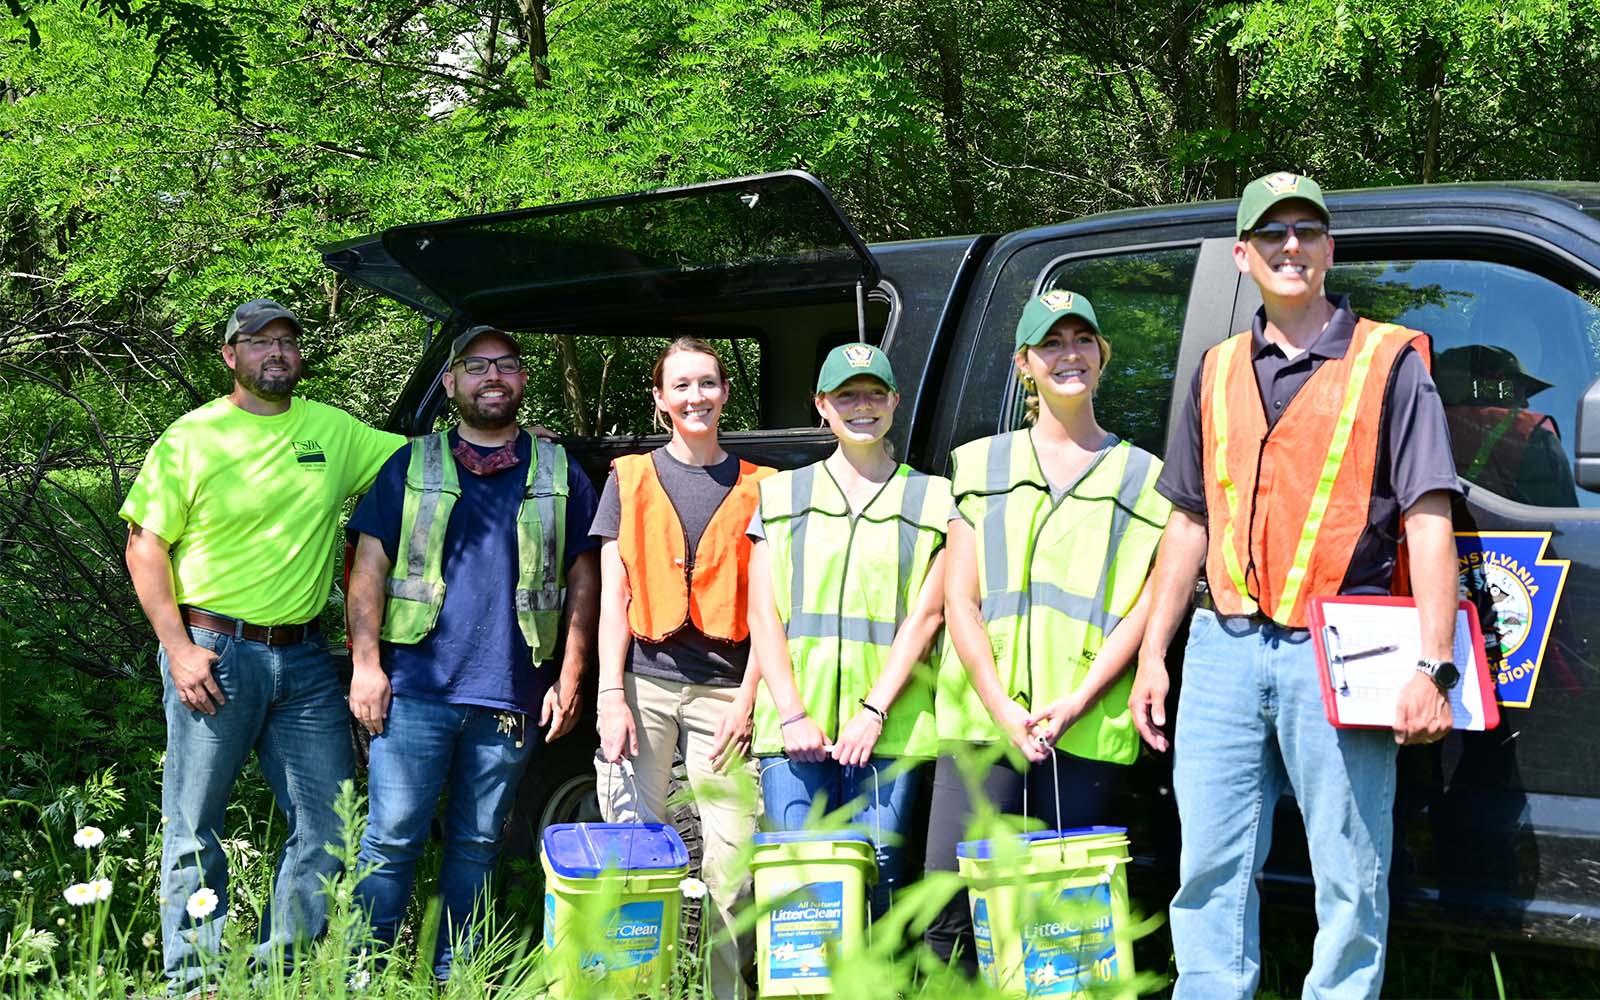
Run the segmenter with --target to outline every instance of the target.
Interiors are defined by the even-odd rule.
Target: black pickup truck
[[[821,358],[836,344],[863,336],[890,354],[905,393],[891,441],[914,467],[947,475],[949,451],[963,442],[1020,426],[1021,398],[1010,356],[1013,330],[1027,297],[1057,286],[1089,296],[1115,349],[1096,407],[1105,426],[1157,454],[1204,350],[1248,325],[1260,298],[1232,261],[1234,203],[1212,202],[1113,212],[1023,231],[866,245],[816,178],[791,172],[401,227],[323,248],[327,267],[425,313],[432,336],[389,418],[393,431],[427,433],[445,414],[440,377],[451,337],[470,323],[489,323],[523,334],[549,424],[563,426],[555,401],[580,399],[593,434],[564,441],[597,482],[613,457],[662,443],[649,435],[648,362],[663,338],[688,333],[720,342],[730,358],[736,397],[723,421],[727,448],[759,463],[790,468],[822,458],[834,442],[816,422],[809,398]],[[1359,313],[1431,333],[1436,377],[1449,414],[1464,498],[1455,508],[1464,594],[1478,605],[1503,711],[1500,727],[1402,753],[1394,886],[1397,926],[1430,926],[1454,942],[1517,940],[1600,949],[1600,648],[1600,394],[1600,184],[1511,183],[1387,188],[1330,194],[1338,254],[1327,287],[1350,295]],[[592,724],[542,751],[524,785],[508,851],[526,857],[542,824],[593,817]],[[1170,788],[1170,759],[1145,752],[1118,812],[1130,828],[1146,905],[1159,905],[1175,879],[1178,826]],[[1310,911],[1311,881],[1296,809],[1284,799],[1264,887],[1267,904]],[[594,385],[562,387],[562,355],[605,373]]]

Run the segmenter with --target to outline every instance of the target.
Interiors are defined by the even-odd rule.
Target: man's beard
[[[515,392],[510,386],[491,386],[504,391],[507,395],[498,400],[490,400],[484,405],[469,396],[456,400],[463,424],[475,430],[486,431],[500,430],[515,425],[517,413],[522,401],[522,394]]]
[[[301,376],[300,366],[285,362],[283,372],[264,375],[265,363],[252,372],[241,367],[235,369],[235,380],[253,395],[270,402],[279,402],[289,399]]]

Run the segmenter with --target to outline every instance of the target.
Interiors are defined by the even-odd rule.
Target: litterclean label
[[[990,925],[987,900],[974,894],[972,896],[972,918],[978,965],[982,981],[993,988],[998,986],[996,972],[992,929]]]
[[[774,980],[819,979],[828,977],[826,951],[842,941],[844,917],[844,884],[841,880],[800,884],[783,893],[790,900],[769,913],[769,977]]]
[[[1110,902],[1110,887],[1104,883],[1062,890],[1053,901],[1041,894],[1038,905],[1049,914],[1023,928],[1023,962],[1027,994],[1029,998],[1076,994],[1113,980],[1117,977],[1116,951]]]
[[[621,970],[636,969],[650,964],[661,953],[664,903],[658,900],[623,903],[608,922],[604,933],[607,944],[606,955],[585,955],[583,967],[592,974],[607,974]]]

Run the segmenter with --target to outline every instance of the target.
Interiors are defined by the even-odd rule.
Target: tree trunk
[[[572,418],[574,433],[580,436],[591,436],[594,432],[584,397],[579,368],[577,348],[574,336],[570,334],[555,334],[554,339],[560,364],[563,395]]]
[[[1434,183],[1437,179],[1440,156],[1439,150],[1442,121],[1442,101],[1445,77],[1445,48],[1434,40],[1429,38],[1424,50],[1429,56],[1424,65],[1423,85],[1427,93],[1427,104],[1424,152],[1421,177],[1422,183]]]
[[[536,88],[544,89],[551,86],[548,64],[549,51],[545,8],[542,0],[517,0],[522,17],[529,56],[534,73]]]
[[[1239,57],[1230,46],[1224,44],[1216,63],[1216,106],[1217,124],[1226,134],[1226,142],[1237,149],[1234,141],[1239,133]],[[1226,153],[1217,163],[1214,196],[1220,199],[1235,198],[1239,193],[1237,153]]]
[[[961,233],[975,228],[975,214],[970,147],[965,125],[964,86],[960,53],[957,37],[959,17],[949,16],[941,19],[934,29],[933,44],[937,57],[944,139],[949,150],[950,193],[955,229]]]

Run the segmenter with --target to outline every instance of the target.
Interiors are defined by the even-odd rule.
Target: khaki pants
[[[712,769],[709,753],[718,727],[739,689],[682,683],[626,672],[623,679],[626,702],[633,713],[640,748],[630,777],[596,755],[597,790],[602,814],[607,822],[667,822],[667,794],[675,753],[681,753],[701,820],[703,844],[702,872],[709,891],[702,913],[702,940],[711,945],[710,967],[712,991],[721,1000],[738,1000],[746,994],[742,969],[751,948],[748,934],[741,941],[733,933],[735,910],[749,902],[751,883],[747,858],[742,857],[756,832],[758,803],[755,762],[747,760],[723,773]]]

